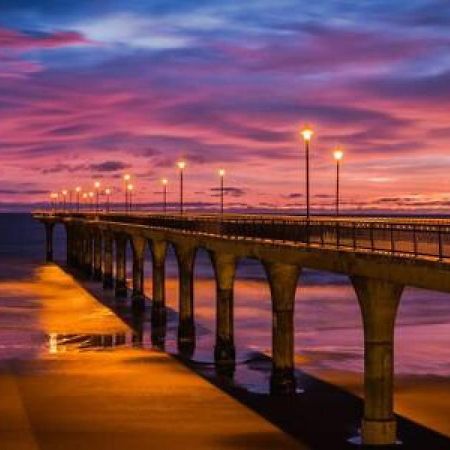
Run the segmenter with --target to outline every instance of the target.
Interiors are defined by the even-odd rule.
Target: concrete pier
[[[235,361],[234,330],[234,312],[233,310],[234,282],[236,270],[236,258],[232,255],[221,253],[216,253],[212,252],[211,257],[215,273],[216,287],[216,341],[214,351],[215,360],[218,365],[234,367]]]
[[[84,258],[84,270],[86,277],[92,277],[93,265],[93,241],[91,231],[87,230],[84,237]]]
[[[119,235],[115,238],[116,250],[116,262],[115,285],[115,296],[118,298],[122,298],[127,296],[126,269],[126,248],[127,240],[125,236]]]
[[[135,237],[132,239],[133,261],[133,275],[132,298],[132,304],[133,308],[138,309],[144,309],[145,305],[144,284],[144,259],[145,249],[148,242],[144,239],[139,237]]]
[[[163,241],[155,240],[151,242],[152,266],[152,301],[151,312],[152,334],[152,341],[154,345],[163,346],[166,332],[166,300],[165,277],[165,265],[167,250],[167,243]]]
[[[103,237],[104,246],[103,247],[103,272],[102,276],[103,282],[103,289],[112,289],[114,285],[113,278],[113,239],[111,235],[106,232]]]
[[[100,232],[95,232],[93,240],[93,279],[96,281],[102,281],[102,238]]]
[[[265,267],[267,274],[272,297],[272,309],[273,313],[272,326],[272,355],[273,367],[271,381],[271,389],[273,393],[280,394],[289,394],[295,392],[296,386],[294,371],[294,336],[293,319],[296,288],[301,269],[297,266],[280,263],[266,263]]]
[[[393,360],[393,345],[395,320],[398,306],[403,289],[402,285],[395,284],[381,280],[357,277],[352,277],[352,281],[356,291],[361,309],[364,327],[364,344],[365,356],[364,379],[364,417],[362,423],[362,439],[364,443],[369,445],[392,444],[396,442],[396,424],[393,407],[393,375],[394,371]]]
[[[430,227],[438,230],[440,246],[440,253],[434,258],[428,254],[424,257],[406,257],[393,247],[391,252],[370,250],[365,247],[359,249],[355,231],[350,249],[342,240],[334,247],[326,246],[327,232],[335,233],[342,224],[332,226],[320,221],[312,231],[312,238],[316,237],[319,229],[319,241],[302,242],[305,225],[297,225],[295,220],[271,220],[221,219],[219,224],[210,218],[190,216],[184,218],[152,215],[98,215],[93,222],[90,216],[62,214],[35,216],[45,224],[46,236],[46,257],[49,262],[53,257],[53,225],[58,222],[77,226],[77,241],[83,243],[76,252],[76,260],[82,262],[87,273],[98,268],[97,251],[93,251],[93,236],[99,232],[115,237],[115,293],[117,297],[126,296],[126,244],[130,239],[133,249],[133,307],[141,309],[144,302],[144,252],[147,241],[151,243],[153,267],[152,340],[156,345],[163,345],[165,326],[165,258],[168,244],[174,245],[179,271],[179,309],[178,346],[181,353],[188,357],[193,354],[195,346],[194,293],[193,287],[195,254],[198,248],[205,249],[211,255],[216,281],[216,341],[214,351],[217,367],[226,366],[233,367],[235,356],[233,329],[233,287],[237,261],[248,257],[261,261],[265,267],[272,297],[272,349],[273,371],[271,379],[272,393],[289,394],[295,392],[294,361],[294,308],[297,283],[302,268],[335,272],[349,276],[356,290],[364,324],[365,370],[364,393],[365,406],[362,424],[362,441],[366,444],[393,444],[396,440],[396,426],[393,409],[393,353],[395,316],[404,285],[450,292],[450,258],[444,259],[443,229],[441,225]],[[112,270],[109,258],[110,248],[105,239],[104,282],[109,279]],[[388,226],[408,230],[418,225],[393,223]],[[373,222],[362,223],[361,230],[375,231]],[[72,232],[68,230],[70,250],[74,244]],[[71,250],[68,254],[68,263],[72,265]],[[428,232],[429,224],[424,224],[423,233]],[[288,241],[292,233],[295,237],[296,242]],[[357,230],[357,224],[352,224],[352,231]]]
[[[46,261],[48,262],[52,262],[53,260],[53,236],[54,222],[45,222],[45,226],[46,246]]]
[[[194,300],[193,283],[194,270],[195,248],[189,245],[176,244],[175,249],[178,263],[179,275],[179,316],[178,339],[178,345],[181,352],[187,356],[193,353],[195,346]]]

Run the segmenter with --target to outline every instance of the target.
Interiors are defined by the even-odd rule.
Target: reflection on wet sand
[[[0,362],[0,415],[0,441],[2,450],[53,450],[58,449],[77,450],[81,448],[101,450],[122,449],[137,450],[152,448],[187,449],[225,449],[304,449],[308,447],[288,436],[259,416],[204,380],[163,352],[140,348],[147,345],[146,323],[137,334],[123,321],[76,284],[71,277],[55,266],[46,266],[38,269],[33,280],[25,283],[17,282],[11,295],[1,289],[0,302],[7,315],[9,298],[12,297],[12,313],[16,321],[14,334],[30,344],[38,335],[38,351],[29,356],[19,352]]]

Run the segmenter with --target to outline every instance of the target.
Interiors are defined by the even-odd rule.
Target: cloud
[[[15,49],[24,51],[34,49],[47,49],[70,46],[77,45],[86,45],[90,43],[90,41],[84,38],[82,34],[74,31],[63,31],[49,32],[27,31],[29,32],[20,31],[4,28],[0,28],[0,49]]]
[[[102,172],[116,172],[122,170],[124,170],[131,167],[130,164],[122,162],[123,161],[105,161],[100,163],[92,164],[88,167],[93,171]]]
[[[245,195],[245,190],[241,188],[228,186],[223,188],[224,194],[228,196],[235,197],[241,197]],[[217,197],[220,196],[221,189],[219,188],[210,188],[210,192],[211,192],[213,197]]]

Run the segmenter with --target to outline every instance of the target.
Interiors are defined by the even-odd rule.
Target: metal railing
[[[318,246],[412,257],[432,257],[441,260],[450,259],[450,221],[446,219],[378,218],[351,217],[347,218],[314,217],[308,221],[305,217],[287,216],[217,215],[190,215],[128,214],[116,212],[107,214],[102,213],[92,214],[75,213],[66,215],[107,219],[108,221],[133,223],[155,227],[220,236],[232,239],[249,239],[277,243],[297,243],[316,247]]]

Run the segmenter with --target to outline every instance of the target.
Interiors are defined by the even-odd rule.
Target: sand
[[[109,335],[122,336],[131,331],[126,324],[84,290],[68,275],[56,266],[48,265],[37,268],[31,281],[26,278],[0,281],[0,299],[3,312],[8,311],[8,301],[11,305],[9,313],[18,316],[17,330],[12,330],[24,343],[29,338],[33,353],[18,351],[17,355],[1,359],[0,366],[0,440],[2,450],[21,450],[140,449],[303,449],[307,447],[281,431],[273,425],[217,388],[165,353],[126,346],[106,348],[79,345],[70,336],[86,335],[91,343],[89,335]]]

